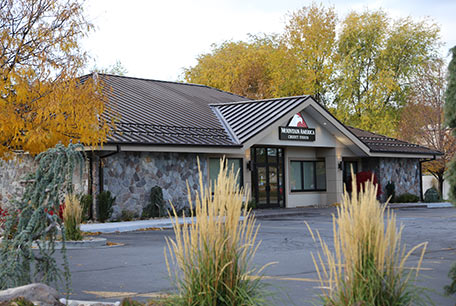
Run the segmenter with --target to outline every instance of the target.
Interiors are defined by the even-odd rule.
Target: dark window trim
[[[238,187],[243,188],[244,186],[244,158],[240,157],[226,157],[225,155],[225,159],[227,163],[229,159],[230,160],[231,160],[235,159],[240,160],[239,177],[240,175],[240,186]],[[222,156],[220,157],[212,156],[210,158],[209,156],[209,161],[208,166],[210,166],[210,159],[218,159],[219,161],[224,157]],[[228,170],[230,170],[229,168]]]
[[[301,167],[301,187],[305,186],[304,185],[304,166],[303,166],[305,162],[312,162],[313,164],[314,180],[314,184],[315,188],[313,189],[292,189],[292,188],[290,183],[290,191],[291,193],[304,192],[326,192],[327,188],[322,189],[318,189],[316,188],[317,184],[316,165],[317,162],[323,162],[325,166],[325,179],[326,181],[326,161],[323,159],[319,160],[290,160],[290,164],[291,166],[291,162],[299,162]],[[325,182],[325,187],[327,187],[326,184],[328,182]]]
[[[278,171],[282,170],[282,178],[280,183],[279,181],[279,173],[278,176],[277,202],[271,202],[270,192],[267,193],[266,198],[266,204],[259,204],[259,207],[264,208],[269,208],[286,207],[286,188],[285,181],[286,183],[285,175],[286,177],[285,164],[285,148],[278,146],[254,146],[250,148],[251,156],[251,160],[253,161],[252,172],[252,192],[253,198],[258,204],[259,200],[258,171],[258,167],[266,167],[266,184],[269,185],[269,166],[276,166]],[[264,162],[257,162],[257,149],[265,149],[265,156],[266,158]],[[268,148],[277,148],[277,153],[275,161],[271,160],[267,153]],[[282,187],[282,194],[280,194],[280,187]],[[279,151],[281,151],[281,158],[279,152]]]

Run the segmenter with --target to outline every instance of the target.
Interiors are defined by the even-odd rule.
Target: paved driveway
[[[163,252],[165,244],[165,237],[174,235],[171,230],[164,230],[102,235],[110,241],[123,244],[123,246],[87,249],[68,250],[72,273],[73,299],[114,301],[128,295],[134,295],[136,299],[146,299],[160,292],[169,292],[173,290],[167,275]],[[316,273],[309,253],[317,250],[303,221],[307,221],[313,229],[318,229],[324,238],[330,243],[332,232],[331,215],[335,209],[308,209],[305,214],[294,216],[281,216],[258,220],[261,225],[259,238],[262,242],[255,259],[255,264],[262,265],[269,262],[279,262],[265,271],[271,291],[276,291],[276,305],[310,305],[318,300],[319,289],[316,280]],[[395,210],[399,220],[404,226],[403,239],[409,247],[428,240],[429,244],[420,279],[422,285],[432,289],[430,294],[436,305],[455,305],[454,299],[442,296],[442,287],[450,282],[447,276],[451,264],[456,261],[456,209],[451,208],[431,209],[413,209]],[[411,259],[410,266],[418,259],[414,254]]]

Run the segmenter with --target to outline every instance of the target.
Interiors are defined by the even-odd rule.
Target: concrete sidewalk
[[[85,232],[93,232],[91,233],[99,232],[103,233],[124,232],[133,231],[142,229],[153,228],[172,228],[172,220],[169,218],[164,218],[162,219],[140,220],[136,221],[114,222],[101,223],[81,224],[80,229]],[[181,217],[178,220],[179,224],[183,224],[185,219]],[[186,216],[185,220],[189,223],[191,222],[191,218]]]
[[[117,222],[82,224],[80,228],[82,231],[95,233],[96,232],[106,233],[121,232],[125,232],[153,228],[172,228],[172,220],[168,218],[164,218],[160,219],[142,220],[137,221]],[[253,211],[254,216],[259,219],[264,219],[278,217],[296,216],[322,214],[326,214],[330,211],[335,212],[335,207],[318,208],[316,207],[302,207],[298,208],[293,208],[259,209]],[[420,208],[446,208],[453,207],[451,203],[445,202],[439,203],[390,203],[389,207],[393,209]],[[178,220],[179,224],[183,224],[185,219],[181,217]],[[191,217],[186,217],[187,224],[191,222]]]

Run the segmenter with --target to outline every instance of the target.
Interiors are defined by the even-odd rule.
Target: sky
[[[95,31],[90,33],[82,42],[83,47],[91,57],[86,70],[91,71],[94,67],[105,68],[114,65],[118,60],[126,68],[128,76],[162,80],[175,81],[179,79],[185,67],[195,66],[198,55],[209,52],[213,43],[218,44],[227,40],[247,40],[248,34],[269,33],[282,33],[289,13],[311,4],[311,1],[284,0],[156,0],[91,0],[86,2],[85,12],[89,19],[95,26]],[[429,18],[441,27],[442,55],[448,56],[448,50],[456,44],[456,0],[380,0],[374,1],[324,0],[320,2],[327,6],[334,6],[340,19],[353,10],[362,11],[366,9],[384,9],[392,18],[397,18],[411,16],[417,20]]]

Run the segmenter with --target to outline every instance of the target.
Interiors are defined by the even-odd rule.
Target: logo
[[[316,133],[315,128],[309,128],[303,117],[300,113],[296,113],[293,117],[287,127],[279,127],[279,139],[282,140],[307,141],[315,141]]]
[[[302,117],[301,113],[296,113],[290,122],[288,126],[293,127],[299,127],[308,128],[308,127],[303,117]]]

